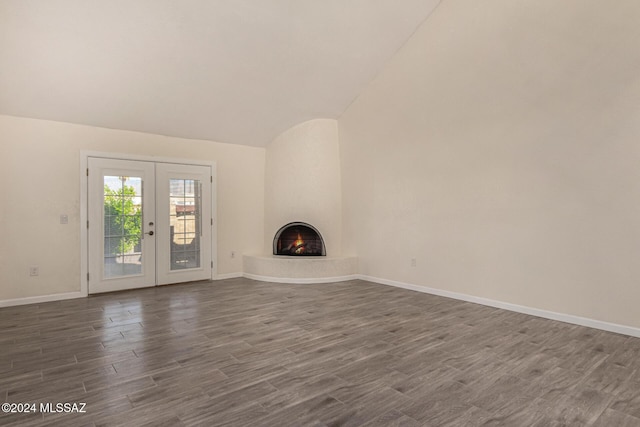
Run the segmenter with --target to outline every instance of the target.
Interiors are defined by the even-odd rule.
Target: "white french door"
[[[211,168],[206,166],[160,163],[156,163],[156,216],[157,220],[156,255],[156,283],[160,285],[212,278],[212,235]]]
[[[210,166],[204,166],[88,157],[88,204],[89,294],[207,279],[212,278],[212,172]]]

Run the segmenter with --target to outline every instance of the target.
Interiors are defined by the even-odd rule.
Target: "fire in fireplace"
[[[302,222],[292,222],[279,229],[274,238],[273,245],[273,255],[298,256],[326,256],[326,251],[323,239],[319,231],[314,227],[309,224]]]

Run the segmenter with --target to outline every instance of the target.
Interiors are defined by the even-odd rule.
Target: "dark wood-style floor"
[[[6,402],[86,402],[86,413],[0,414],[0,425],[129,425],[342,426],[351,425],[382,426],[496,426],[640,426],[640,339],[567,324],[463,302],[360,281],[331,284],[297,285],[262,283],[242,278],[218,282],[178,285],[27,306],[0,309],[0,400]]]

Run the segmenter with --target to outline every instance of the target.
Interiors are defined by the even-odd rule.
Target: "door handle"
[[[146,234],[150,236],[153,236],[154,235],[154,231],[150,231],[146,233],[143,234]]]

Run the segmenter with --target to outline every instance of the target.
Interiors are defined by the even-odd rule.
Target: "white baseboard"
[[[358,275],[359,279],[380,284],[436,295],[497,308],[563,322],[607,331],[635,337],[640,337],[640,328],[601,321],[568,314],[554,312],[541,309],[518,305],[460,293],[448,291],[401,282],[369,276],[363,275]]]
[[[85,293],[81,292],[70,292],[68,293],[63,293],[39,296],[19,298],[4,300],[0,300],[0,307],[7,307],[42,303],[63,300],[88,297]]]
[[[228,279],[239,278],[243,277],[243,273],[241,272],[233,272],[235,273],[230,273],[218,274],[215,276],[213,280],[223,280]]]
[[[235,273],[217,274],[214,280],[220,280],[244,277],[258,281],[295,284],[330,283],[358,279],[371,282],[454,299],[483,305],[563,322],[607,331],[640,338],[640,328],[623,325],[567,314],[554,312],[465,294],[380,278],[358,274],[343,276],[323,278],[282,278],[256,275],[237,272]],[[32,304],[87,297],[83,292],[70,292],[48,295],[0,300],[0,308]]]
[[[333,277],[313,278],[287,278],[266,276],[244,273],[243,277],[254,280],[274,283],[297,284],[306,284],[329,283],[340,282],[358,279],[358,275],[337,276]]]

